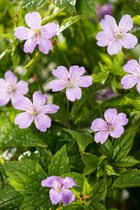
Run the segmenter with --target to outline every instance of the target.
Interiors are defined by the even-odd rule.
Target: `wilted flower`
[[[80,87],[90,87],[88,86],[92,85],[92,77],[90,76],[81,76],[85,73],[85,69],[84,67],[80,67],[76,65],[70,67],[69,72],[66,67],[62,66],[57,67],[57,69],[53,70],[52,73],[54,76],[58,78],[50,82],[48,86],[53,92],[57,92],[62,90],[66,88],[66,95],[68,99],[68,100],[73,101],[77,100],[75,99],[80,99],[82,95],[82,92]]]
[[[136,37],[137,36],[131,35],[133,34],[128,33],[133,27],[133,21],[131,17],[132,16],[126,15],[122,16],[118,26],[117,25],[115,20],[114,17],[113,17],[109,15],[105,15],[105,18],[101,20],[100,24],[103,31],[99,32],[96,37],[98,41],[97,44],[102,47],[104,47],[108,46],[107,49],[108,53],[111,55],[113,55],[119,53],[122,49],[122,47],[129,49],[134,48],[138,41]]]
[[[73,179],[69,177],[62,178],[58,176],[51,176],[47,178],[43,180],[42,179],[41,186],[45,187],[49,187],[51,188],[50,192],[49,190],[50,198],[52,204],[56,204],[60,202],[61,201],[62,203],[67,205],[74,201],[75,199],[74,193],[70,190],[69,189],[76,185]]]
[[[24,45],[24,52],[27,53],[32,53],[37,44],[38,46],[40,51],[45,54],[48,54],[49,50],[53,49],[52,48],[52,45],[50,40],[53,36],[57,34],[58,30],[58,25],[54,23],[49,23],[45,25],[41,26],[41,17],[39,13],[37,12],[33,12],[25,15],[25,20],[26,24],[31,28],[29,28],[22,26],[15,28],[15,35],[17,39],[22,40],[27,40]]]
[[[10,100],[10,98],[13,105],[14,105],[15,102],[24,95],[28,93],[28,83],[24,81],[21,81],[17,82],[17,78],[15,74],[11,71],[9,70],[5,73],[4,78],[5,79],[0,78],[0,106],[6,105]]]
[[[98,18],[99,20],[103,19],[105,15],[112,15],[113,13],[112,7],[110,3],[107,3],[103,5],[103,6],[99,4],[97,4],[96,9],[97,7],[97,12]]]
[[[17,115],[14,122],[17,126],[18,124],[20,128],[26,128],[30,126],[32,122],[34,122],[37,129],[43,132],[47,131],[47,127],[48,129],[51,125],[51,120],[49,116],[46,114],[50,114],[55,113],[58,111],[59,107],[53,104],[46,104],[48,99],[46,94],[42,94],[40,91],[36,91],[33,95],[33,103],[26,97],[23,98],[15,103],[15,108],[19,110],[23,110],[24,112]]]
[[[129,89],[135,86],[136,85],[137,90],[140,94],[140,64],[135,60],[132,60],[128,61],[126,65],[123,66],[124,71],[128,73],[127,75],[126,73],[126,75],[122,77],[121,82],[122,85],[124,89]]]
[[[117,115],[117,110],[115,109],[109,108],[111,109],[106,110],[104,114],[105,120],[104,120],[100,118],[95,119],[92,123],[91,128],[94,132],[98,132],[95,135],[95,140],[98,144],[100,142],[102,144],[106,141],[109,135],[113,137],[114,138],[119,138],[124,132],[124,128],[122,127],[128,123],[128,119],[127,119],[125,114],[123,113],[118,113]]]

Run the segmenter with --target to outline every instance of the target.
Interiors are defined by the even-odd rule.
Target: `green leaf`
[[[140,25],[140,15],[136,15],[138,16],[133,17],[133,20],[134,24]]]
[[[93,138],[91,134],[90,134],[86,131],[82,130],[84,131],[76,131],[69,129],[63,129],[66,131],[70,134],[71,134],[71,135],[77,142],[80,152],[84,152],[85,149],[89,144],[93,142]]]
[[[84,13],[89,16],[95,16],[96,14],[95,0],[88,0],[84,1],[82,0],[78,0],[76,6],[76,10],[80,13]]]
[[[16,192],[14,188],[10,186],[7,186],[1,190],[0,191],[0,209],[3,210],[12,210],[19,207],[23,199],[23,196],[18,192]]]
[[[15,191],[19,191],[25,194],[33,194],[38,193],[38,192],[41,187],[41,181],[46,177],[46,173],[43,170],[39,164],[34,161],[30,159],[23,159],[20,161],[12,161],[7,162],[4,164],[4,168],[8,177],[8,180],[11,186],[12,186],[17,190]]]
[[[82,159],[85,165],[86,166],[84,170],[84,174],[87,175],[95,171],[97,167],[98,162],[98,158],[94,155],[90,153],[83,153],[82,155]]]
[[[83,196],[88,195],[90,194],[91,190],[90,186],[87,180],[88,179],[84,179],[84,184],[82,194]]]
[[[75,8],[76,2],[78,0],[53,0],[53,3],[60,8],[64,8],[69,12],[75,12]]]
[[[94,74],[92,74],[93,79],[94,83],[99,83],[104,84],[108,77],[109,73],[109,71],[105,71],[107,72],[101,72]]]
[[[138,127],[132,127],[128,129],[127,129],[124,134],[120,138],[116,140],[114,145],[112,159],[115,161],[113,162],[118,162],[120,160],[129,153],[130,150],[133,144],[133,140],[136,134],[137,128]]]
[[[19,129],[18,126],[14,125],[10,120],[10,116],[5,114],[1,114],[0,117],[0,146],[5,147],[13,146],[22,147],[20,146],[27,147],[36,147],[34,146],[43,147],[47,147],[47,146],[30,128],[26,129]]]
[[[57,175],[58,176],[63,174],[68,173],[70,172],[69,161],[67,154],[66,146],[64,145],[52,158],[49,164],[48,165],[48,172],[49,176],[53,175]]]
[[[105,206],[103,204],[97,203],[92,203],[88,206],[88,210],[106,210]]]
[[[126,173],[122,175],[116,179],[113,185],[114,188],[120,188],[135,187],[140,187],[140,170],[133,170],[135,171],[131,171]]]
[[[74,204],[67,206],[62,209],[69,210],[84,210],[84,209],[81,205],[77,204]]]
[[[129,167],[140,163],[140,161],[135,159],[133,156],[125,156],[127,157],[123,157],[123,158],[119,160],[119,162],[112,163],[114,166],[119,167]]]
[[[93,197],[92,201],[94,202],[98,202],[104,199],[107,193],[107,185],[106,180],[100,180],[98,183],[93,186],[92,199]]]
[[[127,97],[125,97],[125,100],[134,107],[137,109],[135,110],[140,110],[140,100],[136,99],[132,99]]]
[[[105,167],[106,174],[109,176],[113,175],[118,176],[119,176],[119,174],[115,172],[112,166],[107,164]]]
[[[47,4],[47,1],[45,0],[30,0],[32,1],[26,0],[21,0],[19,1],[23,8],[26,9],[28,10],[26,11],[31,11],[35,10],[35,11],[39,9]]]

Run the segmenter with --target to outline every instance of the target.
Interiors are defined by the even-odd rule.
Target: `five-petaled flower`
[[[10,100],[10,98],[13,105],[14,107],[14,103],[18,100],[20,99],[18,98],[24,97],[22,96],[28,93],[28,83],[24,81],[21,81],[17,82],[17,78],[15,74],[11,71],[9,70],[5,73],[4,78],[5,79],[0,78],[0,106],[6,105]]]
[[[52,48],[52,44],[50,40],[53,36],[57,34],[58,30],[58,24],[53,23],[49,23],[45,25],[41,26],[41,17],[39,13],[37,12],[33,12],[31,13],[27,13],[25,16],[25,20],[26,24],[31,28],[29,28],[22,26],[15,28],[15,35],[17,39],[22,40],[26,40],[25,44],[24,45],[24,52],[27,53],[32,53],[33,51],[37,44],[38,46],[40,51],[45,54],[48,54],[49,50],[53,49]]]
[[[122,16],[118,26],[117,25],[115,20],[114,17],[113,17],[109,15],[105,15],[105,18],[101,20],[100,24],[103,31],[99,32],[96,37],[97,41],[98,40],[97,44],[102,47],[104,47],[108,46],[107,49],[108,53],[111,55],[113,55],[119,53],[122,49],[122,47],[129,49],[134,48],[138,41],[136,37],[137,36],[131,35],[133,34],[128,33],[133,27],[133,21],[131,17],[132,16],[126,15]]]
[[[58,176],[51,176],[47,178],[43,180],[42,179],[41,186],[45,187],[49,187],[51,188],[49,192],[50,198],[52,204],[56,204],[60,202],[61,201],[62,203],[67,205],[74,201],[75,199],[74,193],[70,190],[69,189],[76,185],[76,184],[72,178],[68,177],[62,178]]]
[[[52,73],[57,79],[54,80],[49,83],[48,86],[53,92],[57,92],[62,90],[66,88],[66,95],[68,99],[69,100],[73,102],[74,101],[77,99],[80,99],[82,95],[82,92],[80,87],[88,87],[92,85],[92,77],[90,76],[81,76],[85,73],[85,69],[84,67],[80,67],[76,65],[70,67],[69,72],[66,67],[62,66],[57,67],[57,69],[53,70]]]
[[[127,75],[126,73],[126,75],[122,77],[121,82],[122,85],[124,89],[129,89],[135,86],[136,85],[137,90],[140,94],[140,63],[139,63],[135,60],[131,60],[129,61],[128,61],[126,65],[123,66],[124,71],[128,73]]]
[[[98,144],[100,142],[102,144],[106,141],[109,135],[113,137],[114,138],[119,138],[124,132],[124,128],[122,127],[128,123],[128,119],[127,119],[125,114],[123,113],[118,113],[117,115],[117,110],[113,108],[109,108],[111,109],[106,110],[104,114],[105,120],[104,120],[100,118],[95,119],[92,123],[91,128],[94,132],[98,132],[95,135],[95,140]]]
[[[59,108],[57,105],[51,104],[46,104],[48,99],[46,94],[42,94],[40,91],[36,91],[33,95],[33,103],[26,97],[24,97],[20,100],[15,103],[14,107],[19,110],[23,110],[24,112],[21,113],[16,116],[15,121],[14,121],[16,125],[19,125],[19,128],[26,128],[30,126],[32,122],[34,122],[37,129],[43,132],[47,131],[47,128],[50,128],[51,124],[51,120],[49,116],[46,114],[50,114],[55,113],[57,112]]]

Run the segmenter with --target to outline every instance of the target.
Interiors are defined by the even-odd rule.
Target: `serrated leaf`
[[[112,163],[114,166],[119,167],[129,167],[140,163],[140,161],[135,159],[133,156],[125,156],[127,157],[123,157],[120,161],[119,159],[119,162]]]
[[[67,155],[67,150],[65,144],[52,158],[49,164],[48,165],[48,172],[49,176],[54,175],[55,175],[59,176],[63,174],[68,173],[70,172],[69,159]]]
[[[19,207],[23,199],[23,196],[18,192],[16,192],[14,188],[10,186],[6,186],[1,190],[0,191],[0,209],[3,210],[12,210]]]
[[[133,170],[135,171],[131,171],[126,173],[122,175],[116,179],[113,185],[114,188],[120,188],[135,187],[140,187],[140,170]]]
[[[115,172],[112,166],[107,164],[105,167],[106,174],[109,176],[113,175],[118,176],[119,176],[119,174]]]
[[[100,180],[98,183],[93,186],[92,198],[92,202],[98,202],[104,199],[106,195],[107,191],[107,185],[106,180]]]
[[[82,194],[83,196],[88,195],[90,194],[91,190],[90,186],[87,180],[88,179],[84,179],[84,184]]]
[[[76,6],[76,10],[81,13],[84,13],[89,16],[95,16],[96,12],[95,4],[95,0],[88,0],[84,1],[82,0],[78,0]]]
[[[53,0],[53,3],[60,8],[64,8],[68,11],[71,12],[75,12],[75,8],[76,2],[78,0]]]
[[[88,206],[88,210],[106,210],[105,206],[103,204],[97,203],[92,203]]]
[[[76,131],[69,129],[63,129],[66,131],[70,134],[71,134],[71,135],[77,142],[80,152],[84,152],[85,148],[91,143],[93,142],[93,138],[92,135],[87,132],[83,130],[84,131]]]
[[[27,0],[19,0],[19,2],[25,10],[26,8],[28,12],[29,11],[34,11],[35,9],[35,11],[39,9],[48,3],[47,2],[46,0],[29,0],[31,1]]]
[[[23,159],[20,161],[12,161],[7,162],[4,164],[4,168],[8,177],[8,180],[11,186],[13,186],[16,190],[21,192],[24,194],[36,194],[41,187],[41,182],[46,176],[46,174],[38,163],[30,159]]]
[[[85,165],[84,174],[87,175],[95,171],[97,167],[98,162],[98,158],[94,155],[90,153],[83,153],[82,155],[82,159]]]
[[[84,210],[84,209],[81,205],[77,204],[74,204],[67,206],[62,209],[69,210]]]
[[[116,140],[113,150],[113,152],[112,159],[115,161],[113,162],[118,162],[120,160],[129,153],[130,150],[133,144],[133,140],[136,134],[137,128],[138,127],[132,127],[128,129],[127,129],[124,134],[120,138]]]
[[[30,128],[26,129],[19,129],[18,126],[14,125],[9,119],[9,115],[1,114],[0,117],[0,146],[4,147],[5,148],[11,146],[17,146],[22,147],[20,146],[27,147],[32,147],[36,146],[41,147],[47,147],[47,146]]]

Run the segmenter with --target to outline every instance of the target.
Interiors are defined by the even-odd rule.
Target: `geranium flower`
[[[122,16],[118,26],[117,25],[115,20],[114,17],[113,17],[109,15],[105,15],[105,18],[101,20],[100,24],[103,31],[99,32],[96,37],[97,41],[98,39],[97,45],[101,46],[102,47],[106,47],[107,45],[107,50],[110,55],[113,55],[119,53],[122,49],[122,47],[129,49],[134,48],[138,41],[136,37],[137,36],[131,35],[133,34],[128,33],[133,27],[133,21],[131,17],[132,16],[126,15]]]
[[[50,199],[52,204],[56,204],[62,201],[62,203],[67,205],[74,201],[75,199],[74,193],[70,190],[69,189],[76,185],[73,179],[69,177],[62,178],[58,176],[51,176],[46,179],[42,180],[41,185],[41,186],[45,187],[49,187],[52,189],[49,191]]]
[[[109,3],[107,3],[103,5],[98,4],[96,5],[98,18],[99,20],[103,19],[105,15],[112,15],[113,14],[112,5]]]
[[[11,101],[14,106],[14,103],[18,100],[19,100],[20,97],[23,97],[23,95],[27,94],[29,89],[28,88],[28,83],[24,81],[21,81],[17,82],[17,78],[15,74],[11,71],[9,70],[5,73],[4,78],[5,79],[0,78],[0,106],[6,105],[11,99]]]
[[[50,128],[51,124],[51,118],[46,114],[50,114],[55,113],[57,112],[59,108],[57,105],[51,104],[46,104],[48,99],[46,94],[42,94],[40,91],[36,91],[33,95],[33,103],[26,97],[23,98],[15,103],[15,108],[19,110],[23,110],[24,112],[21,113],[16,116],[14,123],[17,125],[19,125],[19,128],[26,128],[30,126],[32,122],[34,122],[37,129],[43,132],[47,131],[47,128]]]
[[[53,70],[52,73],[57,79],[54,80],[49,83],[49,88],[52,89],[53,92],[57,92],[62,90],[65,89],[66,89],[66,95],[68,99],[69,100],[73,102],[74,101],[77,99],[80,99],[82,95],[82,91],[81,91],[80,87],[88,87],[92,85],[92,77],[90,76],[81,76],[85,73],[85,69],[84,67],[80,67],[76,65],[70,67],[69,72],[66,67],[62,66],[57,67],[57,69]]]
[[[127,75],[126,73],[126,75],[122,77],[121,82],[122,85],[124,89],[129,89],[135,86],[136,85],[137,90],[140,94],[140,64],[135,60],[132,60],[128,61],[126,65],[123,66],[124,71],[128,73]]]
[[[114,138],[119,138],[124,132],[124,128],[122,127],[128,123],[128,119],[127,119],[125,114],[123,113],[118,113],[117,115],[117,110],[115,109],[109,108],[111,109],[106,110],[104,114],[105,120],[104,120],[100,118],[95,119],[92,123],[91,128],[94,132],[98,132],[95,135],[95,139],[96,143],[100,143],[99,142],[102,144],[106,141],[109,135],[113,137]]]
[[[37,12],[33,12],[25,15],[25,20],[26,24],[31,28],[29,28],[22,26],[15,28],[15,35],[17,39],[22,40],[27,40],[24,45],[24,52],[27,53],[32,53],[37,45],[38,45],[40,51],[45,54],[48,54],[49,50],[53,49],[52,48],[52,45],[50,40],[53,36],[57,34],[58,26],[57,24],[53,23],[49,23],[45,25],[41,26],[41,17],[39,13]]]

